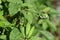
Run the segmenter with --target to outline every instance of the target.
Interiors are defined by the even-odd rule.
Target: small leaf
[[[24,13],[25,18],[27,19],[29,24],[31,24],[33,20],[33,16],[32,13],[28,12],[29,13]]]
[[[21,37],[19,36],[21,35],[19,30],[16,28],[15,28],[11,31],[10,36],[10,40],[20,40]]]
[[[7,40],[6,37],[6,35],[0,35],[0,39]]]
[[[32,35],[33,36],[37,36],[41,33],[39,33],[40,29],[35,29]]]
[[[48,20],[47,19],[47,23],[51,31],[53,32],[57,30],[56,26]]]
[[[24,27],[20,27],[20,29],[24,37],[25,37]]]
[[[3,2],[0,0],[0,4]]]
[[[55,15],[53,14],[58,14],[58,13],[55,9],[51,9],[49,13]]]
[[[34,36],[29,40],[42,40],[40,37]]]
[[[7,27],[8,26],[9,28],[10,24],[7,20],[8,19],[5,19],[3,15],[3,11],[1,11],[0,14],[0,27]]]
[[[4,15],[3,14],[3,11],[0,11],[0,16]]]
[[[1,10],[3,8],[1,4],[0,7]]]
[[[43,22],[43,20],[41,18],[38,23],[38,24],[42,24]]]
[[[42,11],[46,13],[50,11],[51,8],[50,7],[46,7],[46,8],[42,10]]]
[[[30,31],[28,37],[29,39],[33,33],[33,32],[35,28],[34,26],[33,26]]]
[[[49,18],[48,14],[42,14],[41,13],[40,18],[44,19],[42,18],[46,19],[50,19]]]
[[[43,30],[45,30],[49,27],[48,26],[47,22],[43,22],[42,25]]]
[[[31,24],[27,23],[26,28],[26,34],[27,36],[30,30],[30,25]]]
[[[54,8],[54,4],[53,6],[51,0],[48,0],[44,3],[47,3],[45,4],[49,6],[48,7]]]
[[[41,11],[42,10],[47,7],[45,6],[47,5],[42,4],[40,6]]]

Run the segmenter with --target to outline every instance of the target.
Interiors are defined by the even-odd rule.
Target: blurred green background
[[[52,2],[54,6],[58,12],[58,14],[57,17],[54,19],[55,25],[56,25],[58,30],[57,33],[55,34],[56,35],[56,40],[60,40],[60,0],[52,0]],[[56,34],[57,34],[57,35]]]

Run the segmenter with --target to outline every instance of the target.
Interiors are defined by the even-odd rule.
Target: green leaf
[[[3,8],[1,4],[0,7],[1,10]]]
[[[32,4],[37,0],[25,0],[25,3]]]
[[[43,22],[42,25],[42,29],[45,30],[49,27],[48,26],[47,22]]]
[[[3,2],[0,0],[0,4]]]
[[[9,2],[16,3],[20,4],[18,3],[22,3],[22,1],[20,0],[7,0]]]
[[[33,20],[33,16],[32,13],[28,12],[29,13],[24,13],[25,18],[27,19],[29,24],[31,24]]]
[[[3,28],[8,27],[10,26],[10,23],[6,20],[4,21],[0,21],[0,27],[5,27]]]
[[[55,40],[54,37],[50,32],[46,31],[40,31],[41,34],[48,40]]]
[[[45,6],[47,5],[42,4],[40,6],[41,11],[42,10],[47,7]]]
[[[29,40],[42,40],[40,37],[34,36]]]
[[[35,27],[33,26],[30,31],[28,37],[29,39],[33,33],[35,29]]]
[[[30,13],[28,13],[27,16],[28,23],[30,23],[31,24],[33,20],[33,15]]]
[[[49,18],[48,14],[45,13],[43,14],[44,13],[40,14],[40,18],[44,19],[42,18],[46,19],[50,19]]]
[[[42,11],[46,13],[49,12],[51,8],[49,7],[47,7],[42,10]]]
[[[43,20],[41,18],[38,23],[38,24],[42,24],[43,22]]]
[[[9,12],[11,16],[15,15],[19,10],[20,12],[21,4],[11,3],[10,3],[9,6]]]
[[[4,2],[6,2],[6,0],[1,0]]]
[[[46,3],[46,5],[52,8],[54,7],[54,4],[53,6],[51,0],[47,0]]]
[[[1,11],[0,14],[0,26],[3,27],[9,27],[10,25],[10,23],[6,20],[8,19],[5,19],[3,15],[3,11]]]
[[[10,40],[20,40],[21,37],[19,36],[21,35],[19,30],[16,28],[15,28],[11,31],[10,36]]]
[[[49,27],[52,32],[57,31],[57,29],[55,25],[53,24],[55,23],[52,23],[48,20],[47,19],[47,23]]]
[[[0,11],[0,18],[3,14],[3,11]]]
[[[6,37],[6,35],[0,35],[0,39],[7,40]]]
[[[20,29],[22,33],[23,37],[25,37],[24,27],[20,27]]]
[[[28,34],[30,30],[30,28],[31,28],[29,23],[27,23],[26,28],[26,35],[28,35]]]
[[[51,9],[49,13],[54,15],[59,13],[54,9]]]
[[[33,36],[37,36],[41,33],[39,33],[40,29],[35,29],[32,35]]]

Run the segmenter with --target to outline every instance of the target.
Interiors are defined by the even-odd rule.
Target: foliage
[[[55,25],[53,25],[55,24],[51,22],[51,21],[54,15],[55,17],[57,13],[57,12],[53,7],[51,3],[51,0],[0,0],[0,40],[55,40],[54,37],[51,32],[56,32],[56,30],[57,30]]]

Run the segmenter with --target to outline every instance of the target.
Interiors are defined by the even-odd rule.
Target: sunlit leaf
[[[30,29],[31,27],[29,23],[26,25],[26,34],[27,36],[30,31]]]
[[[31,37],[31,36],[35,29],[35,27],[33,26],[30,31],[28,37],[28,38]]]

